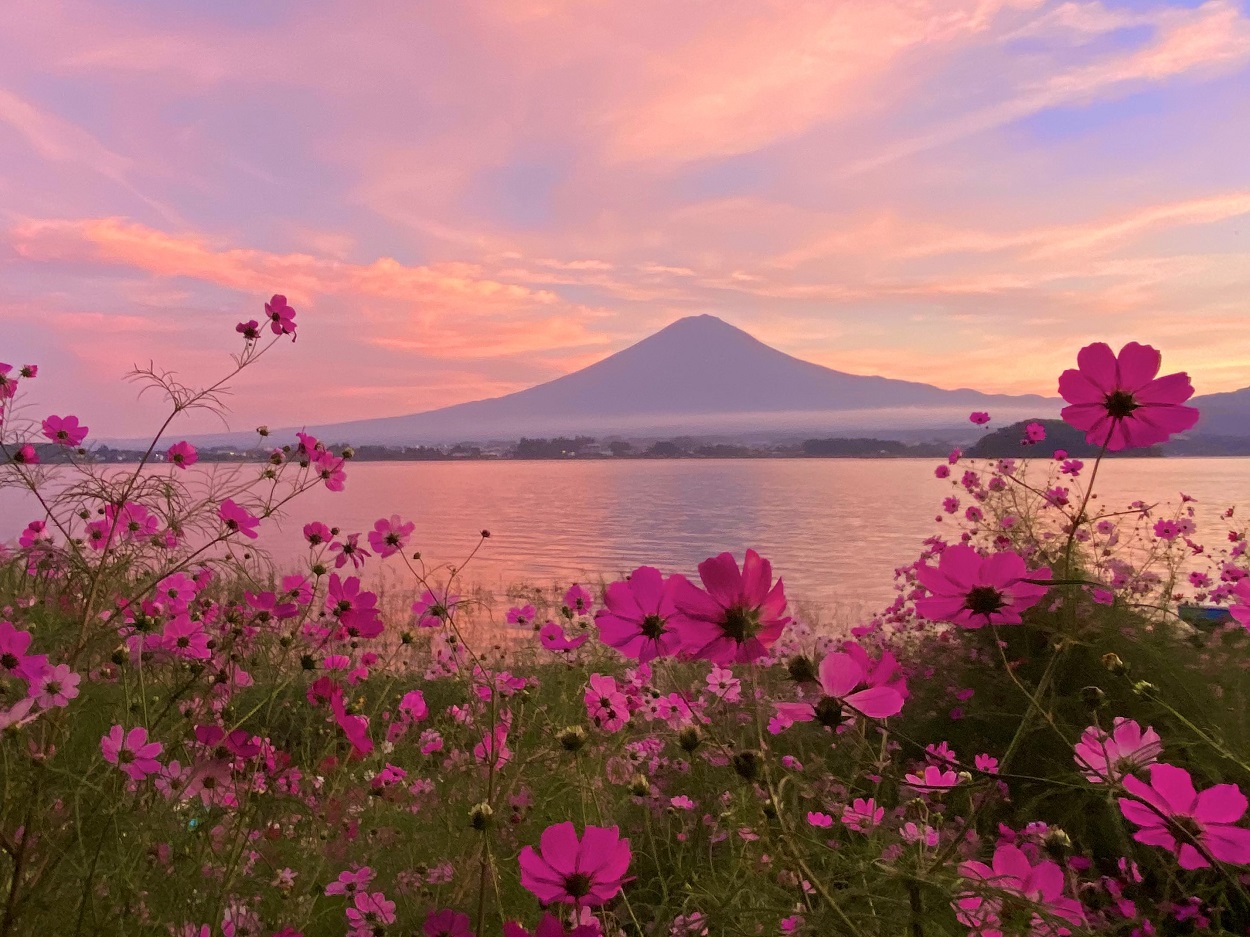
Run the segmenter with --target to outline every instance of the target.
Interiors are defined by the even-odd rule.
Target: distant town
[[[727,439],[711,437],[678,436],[666,439],[598,438],[586,435],[459,443],[452,445],[352,445],[325,440],[332,452],[348,451],[355,461],[615,460],[815,458],[947,458],[954,449],[971,458],[1050,457],[1058,450],[1074,457],[1088,458],[1098,454],[1097,447],[1089,445],[1081,434],[1057,419],[1017,422],[985,434],[971,444],[940,440],[910,442],[872,437],[834,437],[797,440]],[[1175,439],[1166,445],[1129,451],[1129,457],[1192,456],[1250,456],[1250,438],[1202,435]],[[99,463],[134,463],[143,458],[146,450],[97,445],[87,450],[69,450],[51,443],[36,446],[41,462],[54,463],[85,459]],[[200,462],[248,462],[269,460],[275,451],[284,449],[274,440],[275,445],[246,448],[211,446],[197,448]],[[1042,424],[1047,437],[1039,443],[1026,442],[1025,427],[1031,423]],[[157,462],[162,461],[164,443],[151,458]]]

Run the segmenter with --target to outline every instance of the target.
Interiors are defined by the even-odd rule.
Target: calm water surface
[[[924,538],[951,525],[934,523],[941,499],[951,492],[950,483],[933,477],[934,460],[710,460],[692,461],[361,463],[350,465],[347,491],[335,494],[319,488],[293,503],[281,529],[271,520],[260,542],[281,566],[297,566],[304,557],[299,531],[305,521],[319,518],[348,532],[369,530],[378,517],[395,513],[418,523],[412,547],[434,563],[458,563],[474,548],[481,528],[492,534],[465,575],[473,582],[498,591],[520,582],[542,585],[617,576],[644,563],[693,575],[698,561],[726,549],[738,555],[751,546],[772,560],[793,598],[832,608],[874,609],[890,601],[893,569],[914,559]],[[1250,509],[1250,458],[1142,459],[1109,461],[1102,466],[1098,486],[1105,504],[1120,505],[1132,500],[1176,501],[1182,491],[1198,499],[1200,527],[1224,539],[1218,515],[1228,504],[1238,504],[1240,516]],[[9,538],[36,514],[35,504],[10,492],[0,492],[0,538]]]

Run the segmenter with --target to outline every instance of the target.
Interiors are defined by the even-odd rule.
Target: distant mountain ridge
[[[971,389],[944,389],[921,382],[846,373],[796,358],[769,346],[740,329],[710,314],[681,318],[652,335],[581,370],[511,394],[413,414],[307,426],[308,431],[330,444],[399,446],[517,439],[523,436],[570,435],[656,437],[684,435],[717,436],[769,433],[892,438],[970,440],[979,435],[966,419],[970,410],[990,411],[998,427],[1018,420],[1057,418],[1062,400],[1038,395],[985,394]],[[1249,389],[1195,398],[1192,402],[1204,411],[1196,434],[1250,437],[1250,393]],[[201,445],[254,445],[257,437],[249,432],[205,435],[192,440]],[[289,440],[295,429],[273,431],[276,440]]]
[[[968,389],[946,390],[925,383],[841,372],[787,355],[712,315],[683,317],[637,343],[579,371],[506,396],[465,403],[423,413],[313,427],[311,431],[328,441],[391,443],[474,440],[563,433],[613,434],[746,432],[776,428],[807,431],[878,427],[910,428],[964,422],[970,409],[986,408],[1049,415],[1057,412],[1059,401],[1035,395],[991,395]]]

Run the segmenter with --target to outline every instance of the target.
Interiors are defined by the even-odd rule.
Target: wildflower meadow
[[[335,452],[308,434],[275,440],[268,462],[205,468],[178,427],[187,411],[220,408],[231,379],[296,338],[298,314],[280,295],[237,329],[235,356],[218,383],[194,388],[153,367],[132,376],[169,405],[139,466],[94,462],[88,425],[40,410],[38,366],[0,364],[0,486],[33,497],[38,510],[0,557],[0,937],[109,934],[160,937],[574,937],[744,935],[1121,935],[1250,933],[1250,569],[1244,520],[1229,508],[1220,529],[1197,529],[1192,502],[1108,504],[1095,496],[1106,454],[1155,445],[1196,424],[1189,376],[1161,371],[1161,353],[1150,346],[1089,344],[1057,379],[1064,419],[1103,454],[1085,462],[1048,448],[1040,423],[1027,428],[1022,459],[974,463],[955,450],[933,470],[951,489],[937,510],[946,520],[897,574],[895,602],[845,633],[820,633],[793,613],[783,574],[747,544],[731,544],[699,565],[697,579],[645,565],[603,588],[532,589],[502,612],[464,588],[474,559],[436,568],[423,561],[421,517],[381,516],[370,531],[344,531],[300,512],[301,493],[350,484],[351,450]],[[308,556],[301,569],[274,569],[253,541],[281,517],[302,533]],[[368,587],[376,568],[402,572],[417,600],[399,614]],[[1180,612],[1193,605],[1225,611],[1192,625]]]

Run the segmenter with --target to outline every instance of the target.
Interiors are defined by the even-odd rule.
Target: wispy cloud
[[[716,313],[794,354],[844,369],[999,390],[1051,392],[1054,374],[1087,339],[1155,341],[1207,391],[1250,385],[1250,330],[1241,327],[1250,274],[1250,9],[1235,0],[1117,3],[1094,0],[725,0],[712,4],[486,0],[418,5],[396,0],[357,5],[279,0],[244,18],[216,6],[136,5],[123,18],[88,0],[15,0],[0,9],[0,315],[17,326],[5,340],[53,356],[69,388],[89,397],[136,357],[167,356],[196,376],[229,349],[237,319],[254,317],[268,294],[284,291],[301,310],[301,338],[239,389],[240,420],[277,423],[412,411],[511,390],[589,363],[683,314]],[[114,417],[119,432],[138,420],[117,397]]]

